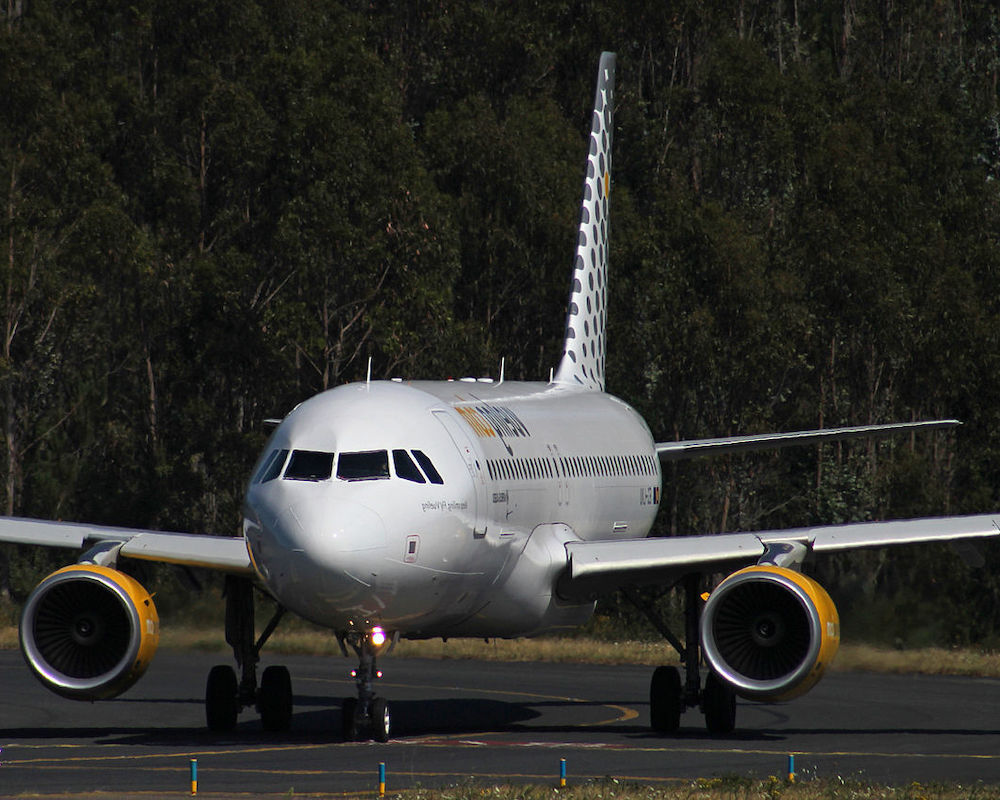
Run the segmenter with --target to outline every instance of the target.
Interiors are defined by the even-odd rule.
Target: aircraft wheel
[[[235,728],[239,709],[238,686],[235,670],[231,666],[225,665],[217,665],[211,669],[207,680],[205,705],[207,726],[209,730],[218,732],[230,731]]]
[[[682,711],[681,700],[681,678],[678,668],[671,666],[661,666],[654,671],[650,686],[650,723],[653,730],[662,733],[672,733],[678,730],[680,723],[680,716]]]
[[[386,700],[382,698],[376,698],[372,704],[372,727],[373,737],[376,741],[384,743],[388,741],[390,733],[390,715],[388,705]]]
[[[353,697],[348,697],[343,700],[341,708],[342,722],[342,733],[344,741],[355,741],[358,737],[358,729],[356,717],[357,699]]]
[[[261,681],[258,698],[258,705],[263,726],[266,731],[286,731],[290,728],[293,704],[293,699],[290,675],[288,669],[283,666],[269,666],[264,670]]]
[[[735,729],[736,707],[736,697],[735,692],[731,686],[723,681],[713,672],[708,673],[703,692],[703,707],[707,729],[710,734],[715,736],[728,735]]]

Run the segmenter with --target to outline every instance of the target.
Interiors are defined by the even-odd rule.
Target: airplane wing
[[[250,576],[254,575],[245,540],[241,537],[232,537],[178,533],[7,517],[1,517],[0,522],[0,543],[8,543],[69,548],[83,550],[105,543],[120,544],[119,555],[131,558],[214,569],[233,574]]]
[[[953,428],[962,424],[957,419],[940,420],[835,428],[793,432],[760,434],[670,442],[657,442],[655,446],[660,460],[677,460],[729,453],[776,449],[790,446],[826,443],[857,438],[878,438],[903,433]]]
[[[801,543],[813,552],[830,552],[850,549],[936,541],[957,541],[1000,536],[1000,514],[980,515],[861,523],[752,532],[626,540],[590,541],[575,541],[566,543],[567,569],[559,584],[559,593],[568,598],[584,597],[626,585],[666,584],[690,572],[730,570],[757,561],[771,543]]]

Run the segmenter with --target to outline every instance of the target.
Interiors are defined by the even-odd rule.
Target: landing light
[[[386,635],[384,630],[380,627],[376,627],[372,629],[371,636],[371,641],[373,645],[377,647],[383,645],[386,640]]]

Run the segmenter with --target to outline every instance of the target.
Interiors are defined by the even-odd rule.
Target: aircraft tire
[[[382,698],[376,698],[372,704],[372,733],[373,737],[376,741],[384,743],[389,740],[390,732],[390,715],[388,705],[386,700]]]
[[[290,729],[293,705],[293,698],[290,674],[287,668],[283,666],[269,666],[264,670],[259,691],[258,705],[264,730],[272,732],[286,731]]]
[[[717,736],[723,736],[732,733],[735,728],[736,708],[736,697],[734,689],[723,681],[713,672],[709,672],[705,682],[703,693],[703,705],[706,727],[710,735]]]
[[[219,732],[231,731],[235,728],[239,711],[238,685],[235,671],[230,665],[217,665],[211,669],[207,680],[205,705],[207,726],[210,731]]]
[[[681,702],[681,680],[679,670],[672,666],[661,666],[654,671],[650,686],[650,723],[653,730],[662,733],[675,733],[679,728],[682,709]]]
[[[348,697],[343,700],[341,707],[342,727],[342,736],[345,741],[355,741],[358,737],[358,729],[356,717],[357,699],[353,697]]]

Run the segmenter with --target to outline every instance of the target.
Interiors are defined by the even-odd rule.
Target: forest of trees
[[[659,440],[945,417],[965,422],[956,432],[698,462],[667,468],[658,533],[666,535],[1000,509],[1000,14],[985,0],[684,0],[483,2],[476,0],[197,0],[4,0],[0,13],[0,326],[0,513],[199,532],[237,531],[243,483],[268,433],[263,423],[319,390],[363,377],[370,357],[374,378],[494,375],[505,357],[507,378],[545,379],[559,355],[595,72],[601,49],[618,52],[607,388],[639,409]],[[1000,645],[1000,545],[984,545],[985,569],[970,570],[945,547],[908,548],[827,558],[812,568],[866,633],[904,640]],[[17,599],[66,554],[11,549],[0,589]]]

